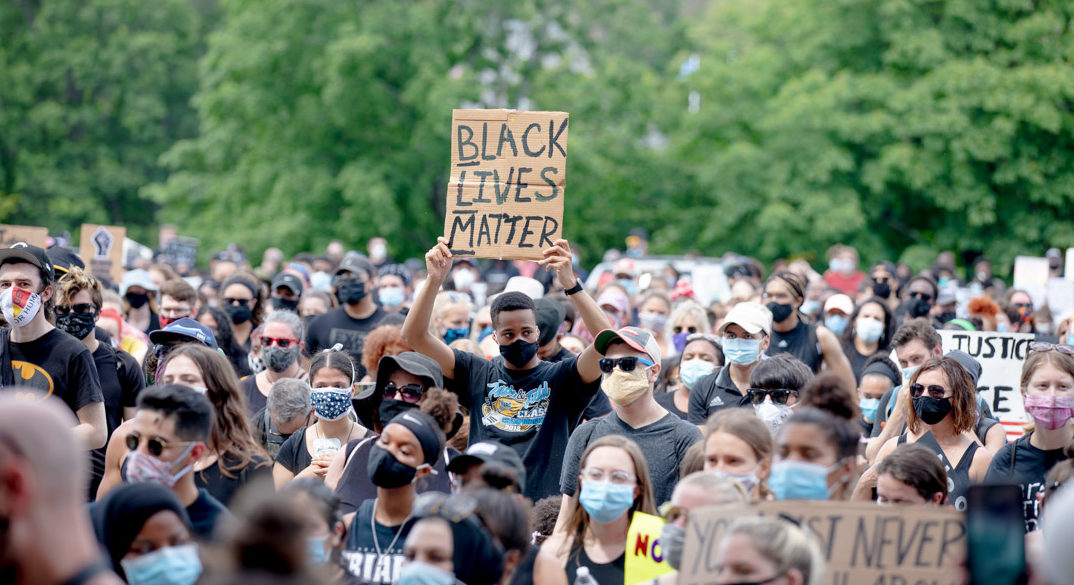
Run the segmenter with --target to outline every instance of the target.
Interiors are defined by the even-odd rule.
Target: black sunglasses
[[[931,301],[933,297],[931,294],[917,291],[912,291],[907,294],[911,298],[918,298],[927,302]]]
[[[598,363],[601,371],[606,374],[612,373],[616,365],[624,372],[633,372],[639,361],[649,367],[655,365],[650,361],[642,358],[632,356],[617,358],[601,358]]]
[[[236,298],[226,297],[222,299],[224,303],[235,306],[248,306],[254,299]]]
[[[930,397],[938,400],[944,398],[947,390],[943,387],[938,385],[930,385],[926,387],[917,383],[915,383],[910,385],[911,396],[915,398],[923,395],[927,391]]]
[[[776,404],[786,404],[791,395],[798,396],[799,394],[798,390],[780,389],[769,390],[752,388],[747,391],[747,397],[752,404],[757,405],[762,404],[766,396],[771,397],[772,402]]]
[[[417,403],[420,399],[424,392],[423,386],[416,384],[407,384],[400,387],[396,386],[394,382],[388,382],[383,389],[383,398],[394,398],[397,393],[400,394],[404,402],[413,403]]]
[[[1029,350],[1035,352],[1045,352],[1054,350],[1064,355],[1074,355],[1074,346],[1066,344],[1055,344],[1043,342],[1033,342],[1029,344]]]
[[[72,312],[81,315],[94,315],[97,309],[96,305],[89,303],[79,303],[72,305],[56,305],[54,308],[57,316],[65,316]]]
[[[171,443],[159,438],[154,437],[146,439],[148,452],[154,457],[158,457],[162,454],[164,450],[170,446],[186,445],[192,443],[191,441],[179,442]],[[125,443],[129,451],[136,451],[141,441],[141,436],[135,433],[129,433],[125,439]]]
[[[694,334],[698,332],[698,328],[694,326],[690,326],[684,329],[690,334]],[[673,333],[678,334],[683,332],[684,328],[680,326],[673,326]]]

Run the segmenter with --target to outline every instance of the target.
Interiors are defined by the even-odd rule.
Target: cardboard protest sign
[[[784,517],[812,533],[828,565],[823,583],[835,585],[907,585],[917,583],[936,585],[954,585],[962,583],[962,575],[956,566],[965,559],[966,526],[963,514],[952,509],[922,506],[879,506],[871,502],[773,501],[759,503],[751,507],[735,505],[692,510],[686,528],[686,539],[678,583],[682,585],[707,585],[714,582],[720,544],[731,523],[740,516]]]
[[[993,413],[1004,426],[1010,441],[1023,434],[1022,425],[1030,420],[1025,412],[1020,389],[1020,380],[1022,365],[1029,352],[1029,345],[1034,339],[1034,335],[1025,333],[973,332],[949,330],[941,330],[943,352],[961,350],[975,358],[982,365],[982,373],[978,383],[978,392],[985,400]]]
[[[31,245],[45,249],[47,243],[48,231],[46,227],[11,225],[0,225],[0,248],[9,248],[14,244],[20,242],[25,242]]]
[[[662,518],[639,512],[634,512],[628,532],[625,565],[625,585],[633,585],[649,582],[658,577],[675,571],[664,559],[659,539],[664,522]]]
[[[444,232],[453,255],[485,258],[538,260],[543,257],[541,252],[561,236],[566,172],[566,153],[569,115],[564,112],[537,112],[506,110],[453,110],[451,139],[452,149]]]
[[[1035,308],[1039,309],[1044,303],[1049,272],[1048,259],[1043,257],[1016,256],[1013,272],[1013,288],[1026,291],[1031,297]]]
[[[81,224],[80,253],[90,273],[98,277],[106,277],[117,283],[121,280],[124,272],[123,265],[122,248],[126,233],[126,228],[118,226],[107,226],[91,224]]]

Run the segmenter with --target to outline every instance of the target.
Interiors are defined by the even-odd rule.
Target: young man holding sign
[[[492,440],[516,448],[527,470],[527,479],[524,494],[535,501],[551,494],[559,493],[558,481],[570,429],[597,391],[600,378],[599,356],[591,345],[577,357],[552,364],[541,360],[537,355],[539,332],[533,300],[521,293],[503,293],[491,304],[493,338],[500,347],[501,357],[488,360],[450,348],[428,329],[435,297],[453,262],[447,239],[442,237],[426,255],[428,280],[416,298],[403,326],[403,337],[414,349],[436,360],[446,377],[454,380],[454,390],[471,413],[470,443]],[[593,298],[584,292],[572,269],[572,258],[568,242],[559,238],[551,248],[544,250],[540,264],[556,271],[560,283],[591,331],[600,331],[610,327],[608,320]]]

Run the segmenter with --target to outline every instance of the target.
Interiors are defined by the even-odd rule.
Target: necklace
[[[382,555],[377,536],[375,520],[376,509],[379,502],[379,498],[375,498],[374,502],[370,525],[376,554],[376,566],[380,565]],[[404,520],[394,537],[388,546],[385,552],[390,552],[396,543],[403,530],[403,526],[411,519],[412,511]]]

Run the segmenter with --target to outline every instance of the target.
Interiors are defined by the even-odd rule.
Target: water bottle
[[[590,573],[589,567],[579,566],[576,572],[576,579],[573,585],[599,585],[595,579]]]

